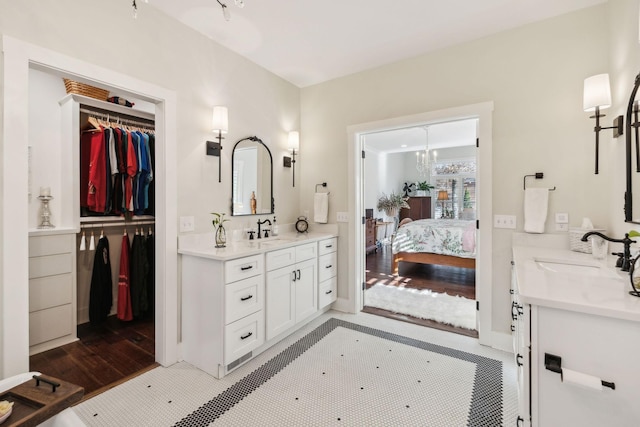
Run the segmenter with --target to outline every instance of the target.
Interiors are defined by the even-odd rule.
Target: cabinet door
[[[295,290],[295,323],[299,322],[305,319],[317,311],[317,262],[315,258],[301,263],[296,264],[297,274],[296,279],[293,283]]]
[[[296,321],[295,316],[295,296],[293,284],[293,279],[296,274],[296,268],[294,265],[278,269],[267,273],[266,286],[266,339],[270,340],[294,325]]]

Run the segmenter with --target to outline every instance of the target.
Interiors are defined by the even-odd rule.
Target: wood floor
[[[475,269],[470,269],[436,265],[429,265],[410,263],[399,263],[399,274],[395,276],[390,274],[392,253],[390,248],[381,248],[376,252],[368,254],[366,258],[366,288],[372,287],[376,283],[420,289],[427,289],[440,293],[446,293],[450,295],[458,295],[470,299],[475,299]],[[426,319],[421,319],[373,307],[364,306],[363,311],[378,315],[460,334],[477,338],[477,331],[460,328]]]
[[[30,370],[39,372],[85,387],[85,399],[106,390],[158,365],[155,361],[155,331],[153,318],[146,320],[142,319],[129,322],[121,322],[113,315],[104,324],[97,327],[88,324],[78,325],[78,335],[80,340],[30,357]]]

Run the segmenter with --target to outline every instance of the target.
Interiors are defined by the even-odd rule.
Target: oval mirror
[[[255,136],[238,140],[233,149],[232,156],[232,202],[231,211],[233,216],[264,214],[274,214],[273,191],[273,181],[272,158],[270,151],[263,141]]]

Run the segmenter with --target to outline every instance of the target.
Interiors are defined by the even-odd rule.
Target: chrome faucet
[[[257,238],[260,239],[261,237],[261,225],[267,223],[270,225],[272,225],[271,221],[268,219],[266,219],[262,221],[258,220],[257,222],[258,226]],[[266,228],[264,238],[268,237],[268,228],[267,230]]]
[[[622,268],[622,271],[629,271],[631,262],[631,255],[630,246],[632,243],[636,243],[636,241],[629,238],[629,234],[625,232],[625,237],[622,239],[617,239],[611,238],[599,232],[592,231],[586,233],[582,236],[581,241],[586,242],[590,236],[595,235],[600,237],[608,241],[616,243],[621,243],[624,245],[624,249],[623,253],[612,253],[620,257],[615,266]]]

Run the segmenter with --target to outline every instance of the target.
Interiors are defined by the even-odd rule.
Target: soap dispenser
[[[276,223],[276,218],[274,215],[272,228],[271,232],[272,236],[277,236],[279,231],[278,228],[277,221]]]

